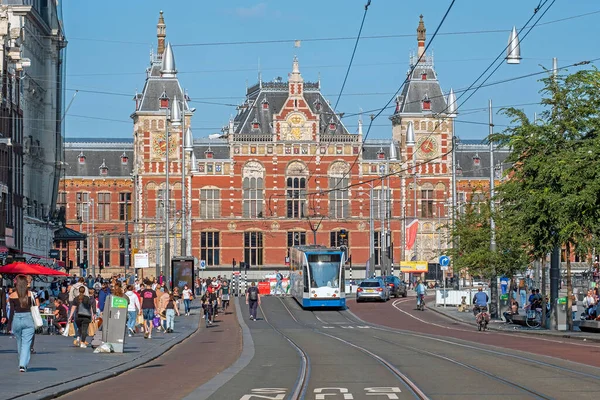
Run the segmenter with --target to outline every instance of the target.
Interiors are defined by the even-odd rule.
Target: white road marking
[[[315,396],[315,400],[325,400],[326,396],[330,396],[335,397],[339,394],[343,394],[343,398],[346,400],[352,400],[354,399],[352,394],[348,392],[348,389],[342,388],[329,387],[327,388],[315,388],[314,390]],[[337,391],[334,393],[322,393],[327,390],[328,391]]]

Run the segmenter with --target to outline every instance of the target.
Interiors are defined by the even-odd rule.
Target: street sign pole
[[[446,308],[446,300],[447,296],[446,287],[446,272],[448,269],[450,263],[450,259],[448,256],[442,255],[439,259],[440,270],[441,269],[443,273],[443,290],[444,308]]]

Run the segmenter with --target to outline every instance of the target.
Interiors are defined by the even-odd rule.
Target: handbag
[[[67,337],[69,337],[69,335],[72,324],[71,322],[67,322],[67,323],[62,334],[62,336]]]
[[[93,321],[89,323],[88,328],[88,336],[93,337],[97,331],[98,329],[98,325],[96,321]]]
[[[72,337],[75,336],[75,328],[73,323],[70,323],[69,325],[68,332],[68,336]]]
[[[32,302],[32,305],[30,309],[34,324],[35,329],[42,327],[43,325],[43,321],[40,312],[39,308],[36,304],[35,299],[31,293],[30,294],[30,298]]]
[[[139,314],[138,314],[136,318],[136,325],[142,325],[144,324],[144,320],[143,315]]]

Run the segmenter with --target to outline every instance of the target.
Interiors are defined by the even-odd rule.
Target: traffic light
[[[103,270],[104,266],[104,264],[102,260],[100,260],[98,264],[99,265],[99,269],[102,270]]]
[[[82,264],[83,264],[82,268],[85,269],[89,268],[88,267],[88,261],[89,260],[85,259]]]

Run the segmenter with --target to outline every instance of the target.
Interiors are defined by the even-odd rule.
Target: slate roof
[[[212,160],[229,160],[230,156],[229,145],[226,140],[221,139],[211,140],[205,140],[201,139],[199,140],[194,140],[193,150],[197,160],[198,161],[207,159],[206,154],[209,147],[213,154]]]
[[[184,99],[184,94],[177,77],[162,77],[160,72],[161,66],[159,59],[156,56],[147,71],[147,78],[142,93],[138,94],[141,99],[138,104],[137,112],[148,112],[165,113],[165,109],[161,108],[159,98],[165,93],[168,98],[172,100],[176,95],[178,100]],[[186,111],[189,111],[189,107],[186,102]]]
[[[446,107],[446,99],[441,89],[433,64],[433,57],[427,56],[415,67],[412,73],[411,78],[404,87],[398,99],[400,103],[397,113],[419,114],[422,113],[441,113],[445,111]],[[425,98],[429,98],[431,102],[431,109],[426,111],[422,110],[422,103]],[[422,80],[423,74],[426,74],[426,79]]]
[[[273,119],[273,115],[280,113],[288,97],[288,82],[272,81],[274,82],[261,82],[247,89],[246,100],[238,108],[238,113],[234,119],[234,133],[253,134],[271,134],[271,130]],[[338,116],[334,114],[332,109],[327,100],[321,95],[319,83],[304,82],[303,96],[313,114],[321,114],[319,132],[326,132],[329,134],[350,134],[345,127]],[[336,131],[329,131],[327,128],[332,119],[336,126]],[[252,123],[256,120],[260,125],[260,130],[252,129]],[[268,102],[269,107],[267,110],[263,109],[263,102]],[[317,110],[317,104],[321,105],[320,110]]]
[[[115,141],[115,139],[109,139],[104,141],[100,139],[92,139],[77,142],[69,141],[65,144],[65,160],[66,164],[65,177],[85,177],[112,178],[116,177],[125,178],[131,177],[133,162],[133,141],[129,140]],[[100,167],[104,164],[108,169],[106,175],[100,175]],[[127,163],[123,165],[121,157],[124,153],[128,158]],[[79,160],[79,154],[85,155],[85,162],[80,164]]]
[[[488,179],[490,175],[490,160],[489,145],[479,141],[480,144],[465,144],[466,141],[463,141],[457,146],[455,154],[457,168],[462,169],[462,173],[457,175],[457,179],[462,179],[477,178]],[[494,162],[497,167],[496,178],[501,179],[503,172],[510,168],[510,164],[505,161],[509,155],[509,150],[506,148],[494,148]],[[479,165],[476,164],[473,158],[477,156],[480,160]]]
[[[383,161],[380,159],[378,159],[378,153],[382,150],[385,155],[385,160],[389,159],[390,148],[391,140],[367,140],[363,146],[363,151],[362,155],[363,161]],[[397,142],[396,145],[396,154],[400,155],[400,150]]]

